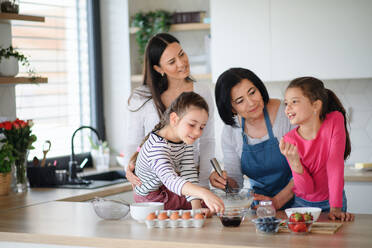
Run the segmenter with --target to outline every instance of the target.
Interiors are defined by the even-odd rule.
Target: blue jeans
[[[330,211],[330,207],[329,202],[328,200],[323,201],[319,201],[315,202],[305,200],[295,195],[294,198],[294,202],[292,206],[293,208],[296,207],[318,207],[322,209],[322,212],[328,212]],[[343,193],[343,203],[341,211],[344,212],[348,211],[347,210],[347,200],[346,195],[344,190]]]

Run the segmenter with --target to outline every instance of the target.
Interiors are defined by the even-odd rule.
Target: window
[[[81,125],[90,125],[91,121],[88,45],[87,0],[32,0],[28,1],[20,1],[20,13],[25,14],[45,16],[45,23],[31,22],[13,22],[12,32],[13,38],[13,46],[30,57],[31,68],[35,68],[36,75],[48,77],[48,84],[32,85],[16,85],[16,94],[17,117],[23,119],[32,119],[34,123],[33,132],[39,140],[34,144],[35,150],[30,151],[29,159],[36,155],[39,159],[43,156],[42,147],[45,140],[50,140],[52,144],[48,157],[67,155],[71,154],[71,145],[70,141],[73,131]],[[91,135],[87,130],[86,134],[82,132],[76,135],[74,142],[76,153],[89,151],[90,146],[86,135]],[[23,75],[27,75],[26,68],[19,68]]]

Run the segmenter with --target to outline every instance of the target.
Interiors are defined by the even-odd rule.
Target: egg
[[[154,212],[150,213],[146,218],[148,220],[152,220],[156,219],[156,216]]]
[[[170,217],[171,220],[176,220],[180,218],[179,214],[177,213],[179,212],[173,212]]]
[[[159,214],[158,217],[159,220],[163,220],[168,219],[167,213],[165,212],[163,212]]]
[[[194,215],[194,219],[204,219],[204,218],[203,214],[199,213],[198,213]]]
[[[184,212],[182,215],[182,219],[185,219],[186,220],[191,218],[191,213],[189,212]]]

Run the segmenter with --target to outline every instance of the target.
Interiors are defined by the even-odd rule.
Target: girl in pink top
[[[349,134],[347,129],[346,122],[345,110],[337,96],[330,90],[325,88],[323,82],[315,78],[309,77],[301,77],[293,80],[287,88],[285,95],[286,114],[292,124],[299,126],[286,134],[280,142],[280,149],[282,153],[287,159],[292,171],[294,182],[294,186],[293,191],[295,195],[295,201],[294,206],[303,207],[321,207],[322,211],[329,212],[329,218],[333,220],[337,219],[348,221],[353,220],[354,216],[346,211],[347,206],[344,190],[344,161],[350,154],[351,150]]]

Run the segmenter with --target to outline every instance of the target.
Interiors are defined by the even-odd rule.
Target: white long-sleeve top
[[[241,188],[243,185],[243,174],[241,170],[241,159],[243,143],[243,137],[242,128],[239,122],[238,127],[233,127],[229,125],[224,125],[222,133],[221,142],[223,156],[224,170],[226,170],[228,176],[234,179],[238,184]],[[272,126],[274,136],[280,141],[281,138],[292,129],[296,126],[291,125],[288,119],[285,114],[285,106],[282,101],[277,111],[276,118]],[[268,134],[261,138],[252,138],[247,135],[248,144],[252,145],[260,143],[269,139],[269,135]]]
[[[145,136],[152,131],[155,125],[159,123],[159,117],[153,100],[135,93],[131,99],[128,107],[130,111],[127,120],[127,139],[125,142],[124,151],[125,157],[125,164],[127,167],[130,158],[142,141]],[[206,101],[209,107],[209,118],[206,127],[204,128],[202,136],[194,143],[194,161],[199,171],[199,183],[201,186],[208,187],[209,183],[210,168],[210,164],[209,160],[215,156],[214,118],[214,101],[210,89],[206,83],[193,83],[193,91],[203,97]],[[144,92],[150,95],[150,89],[146,86],[140,86],[137,90]]]

